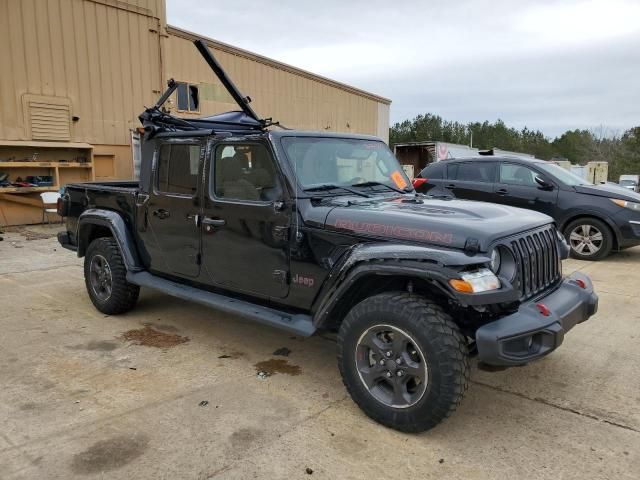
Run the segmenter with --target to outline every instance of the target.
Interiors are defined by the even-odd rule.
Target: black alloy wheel
[[[355,355],[356,368],[365,387],[377,400],[386,405],[395,408],[406,408],[416,404],[425,393],[428,383],[428,370],[425,358],[414,339],[406,332],[396,327],[389,325],[374,325],[365,331],[358,340]]]
[[[105,302],[111,297],[112,291],[112,283],[113,281],[110,267],[106,259],[101,255],[94,255],[91,260],[89,270],[90,274],[89,281],[94,294],[100,301]]]

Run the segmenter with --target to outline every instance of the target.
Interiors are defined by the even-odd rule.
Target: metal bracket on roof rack
[[[193,42],[196,47],[210,67],[245,114],[257,121],[264,124],[264,121],[260,119],[256,113],[249,105],[251,101],[250,97],[242,95],[240,91],[227,75],[222,67],[215,58],[204,41],[200,39],[198,39]]]
[[[204,118],[183,118],[177,117],[165,111],[162,107],[178,87],[179,83],[172,79],[167,82],[168,87],[158,100],[153,107],[147,107],[139,117],[145,132],[145,139],[149,139],[161,132],[172,132],[209,131],[213,134],[228,132],[242,134],[262,132],[267,126],[279,125],[270,118],[261,120],[256,113],[249,105],[251,99],[247,96],[243,96],[213,55],[204,41],[199,39],[194,41],[194,44],[228,92],[240,107],[241,111],[228,112]]]

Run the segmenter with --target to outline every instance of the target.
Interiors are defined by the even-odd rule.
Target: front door
[[[159,150],[155,155],[153,186],[150,193],[146,214],[151,238],[149,243],[151,256],[151,263],[150,267],[151,271],[182,277],[195,277],[199,275],[200,232],[198,227],[199,201],[198,181],[200,167],[203,156],[203,142],[199,139],[177,140],[159,143]]]
[[[505,162],[500,162],[499,171],[499,177],[494,187],[494,193],[493,202],[517,207],[535,210],[553,217],[555,213],[558,190],[556,186],[544,187],[540,186],[535,180],[537,176],[543,176],[531,168],[520,164]]]
[[[223,142],[214,145],[207,166],[209,189],[205,193],[202,223],[202,261],[210,281],[221,288],[272,298],[287,297],[289,261],[288,242],[290,212],[284,200],[281,176],[268,145],[257,142]]]

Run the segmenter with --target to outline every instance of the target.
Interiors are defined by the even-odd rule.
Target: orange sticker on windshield
[[[407,183],[400,171],[396,170],[396,171],[392,172],[391,177],[395,184],[398,188],[403,189],[407,187]]]

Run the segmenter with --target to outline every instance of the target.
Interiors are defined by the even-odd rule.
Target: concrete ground
[[[601,300],[598,315],[574,329],[557,352],[529,366],[494,373],[472,370],[469,392],[458,411],[436,429],[419,435],[407,435],[384,428],[365,417],[346,394],[337,369],[333,341],[320,337],[304,339],[149,291],[143,291],[136,310],[119,317],[106,317],[94,309],[85,292],[81,261],[57,245],[54,228],[34,227],[5,233],[0,248],[0,478],[200,479],[295,478],[353,479],[420,478],[486,479],[640,479],[640,301],[640,248],[625,251],[599,263],[565,261],[565,272],[580,270],[592,276]],[[265,379],[258,378],[257,369],[276,372]],[[272,355],[283,346],[291,351],[287,357]],[[159,347],[136,344],[145,339],[166,346]]]

